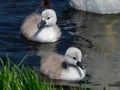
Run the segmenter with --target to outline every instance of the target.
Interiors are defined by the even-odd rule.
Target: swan
[[[40,72],[44,74],[50,78],[51,79],[63,80],[72,81],[77,81],[81,80],[85,77],[86,73],[86,70],[83,65],[81,61],[82,54],[80,50],[78,48],[74,47],[69,47],[71,48],[68,48],[65,54],[65,56],[58,54],[53,54],[42,58],[42,60],[40,62],[41,66],[40,67]]]
[[[55,11],[52,9],[46,9],[42,11],[42,14],[37,13],[33,13],[28,16],[27,17],[24,21],[21,27],[21,31],[22,35],[28,39],[29,40],[35,41],[38,42],[47,43],[51,42],[55,42],[59,40],[61,36],[61,32],[60,29],[56,23],[57,21],[57,17]]]
[[[118,0],[69,0],[69,2],[70,6],[78,10],[81,10],[95,13],[102,14],[111,14],[120,13],[120,1]]]

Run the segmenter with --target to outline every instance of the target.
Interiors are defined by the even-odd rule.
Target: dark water
[[[41,0],[3,0],[5,1],[0,1],[0,51],[0,57],[2,57],[5,61],[6,59],[6,55],[8,54],[11,60],[15,62],[15,63],[19,63],[22,58],[28,53],[30,54],[22,64],[27,65],[31,67],[39,68],[39,64],[40,58],[39,56],[46,55],[50,53],[56,53],[64,54],[67,48],[71,46],[75,46],[81,49],[83,54],[84,60],[86,64],[87,73],[91,76],[90,80],[88,81],[91,82],[87,84],[88,87],[92,85],[95,89],[96,90],[100,90],[105,86],[110,90],[119,90],[120,88],[120,14],[114,15],[100,15],[79,11],[77,11],[70,8],[66,2],[66,0],[52,0],[52,2],[48,5],[43,5],[43,1]],[[44,44],[32,42],[27,40],[21,36],[20,32],[20,28],[23,21],[26,17],[28,15],[33,12],[37,11],[41,12],[46,7],[52,8],[56,11],[58,18],[58,22],[57,22],[60,27],[62,32],[62,36],[61,40],[55,43],[51,44]],[[77,85],[74,83],[61,83],[63,84],[71,86],[75,86]],[[80,86],[78,82],[77,86]],[[85,83],[80,83],[83,84]]]

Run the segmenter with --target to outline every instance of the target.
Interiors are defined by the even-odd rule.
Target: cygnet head
[[[76,65],[81,67],[80,68],[84,69],[84,68],[81,62],[82,53],[81,52],[78,48],[73,47],[69,47],[71,48],[68,48],[65,54],[65,58],[64,58],[66,62],[67,63],[72,65]]]
[[[57,21],[57,17],[55,11],[51,9],[47,9],[43,11],[42,14],[42,18],[39,26],[44,26],[42,25],[47,26],[54,26],[55,25]]]

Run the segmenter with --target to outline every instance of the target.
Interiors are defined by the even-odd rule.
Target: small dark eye
[[[74,60],[76,60],[76,57],[73,57]]]
[[[50,17],[47,17],[47,19],[50,19]]]

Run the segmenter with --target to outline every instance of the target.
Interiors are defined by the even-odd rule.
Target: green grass
[[[1,57],[0,60],[0,64],[2,64],[2,67],[0,67],[0,90],[64,90],[64,89],[61,85],[60,88],[56,88],[55,86],[50,83],[47,82],[43,80],[39,77],[37,75],[34,70],[30,69],[32,68],[22,66],[22,64],[25,59],[28,55],[25,56],[18,65],[14,64],[9,58],[7,54],[7,61],[8,62],[4,63]],[[87,90],[86,87],[86,86],[82,87],[77,87],[79,88],[74,87],[70,87],[70,90]],[[89,90],[93,90],[92,88]]]
[[[52,85],[51,84],[44,81],[43,82],[39,82],[39,78],[38,77],[35,73],[34,70],[30,69],[32,68],[22,66],[21,70],[19,67],[19,65],[20,67],[22,63],[25,58],[17,65],[15,64],[7,57],[7,63],[5,64],[2,59],[3,58],[0,58],[0,62],[2,65],[0,72],[0,90],[56,90],[56,88]]]

